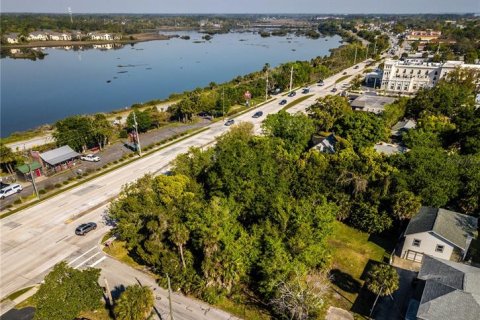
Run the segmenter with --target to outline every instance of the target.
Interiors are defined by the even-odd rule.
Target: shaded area
[[[338,269],[334,269],[330,271],[330,275],[332,278],[332,283],[336,285],[339,288],[344,291],[352,293],[357,293],[360,291],[361,287],[361,283],[350,275]]]
[[[29,320],[33,319],[35,311],[35,308],[31,307],[25,307],[27,308],[17,309],[12,309],[1,316],[0,315],[0,320]]]

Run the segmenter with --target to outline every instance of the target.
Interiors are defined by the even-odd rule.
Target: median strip
[[[314,94],[311,94],[304,96],[291,102],[281,109],[285,111],[306,100],[311,97],[315,95]]]

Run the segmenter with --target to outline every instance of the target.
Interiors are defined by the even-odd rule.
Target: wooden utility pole
[[[140,157],[142,154],[140,140],[138,130],[138,123],[137,123],[135,111],[133,111],[134,124],[135,128],[136,137],[136,141],[139,154]]]
[[[266,71],[266,81],[265,96],[265,101],[269,100],[268,99],[268,86],[269,82],[268,75],[268,68]]]
[[[289,92],[291,92],[293,83],[293,65],[291,68],[290,79],[290,83]]]
[[[169,304],[170,320],[174,320],[172,307],[171,294],[171,288],[170,279],[168,274],[166,274],[167,279],[168,283],[168,294]]]
[[[105,285],[107,297],[111,308],[113,308],[114,304],[109,286],[109,285],[106,278],[104,278]]]

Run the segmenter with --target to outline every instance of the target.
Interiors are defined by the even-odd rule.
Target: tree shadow
[[[368,318],[370,313],[370,309],[373,305],[376,295],[367,289],[367,282],[365,282],[363,286],[360,288],[359,293],[351,309],[354,312],[364,317]],[[380,262],[369,259],[361,275],[360,279],[365,281],[367,280],[369,271],[371,270],[373,266],[380,264]]]
[[[350,275],[338,269],[333,269],[330,271],[330,275],[332,279],[332,283],[336,285],[337,287],[346,292],[353,293],[357,293],[360,291],[361,287],[361,283]]]
[[[395,250],[400,234],[394,233],[396,234],[390,234],[388,237],[384,235],[371,234],[368,239],[368,241],[372,242],[379,246],[385,250],[385,253],[383,258],[383,262],[388,263],[389,263],[390,254]]]
[[[122,284],[123,285],[115,286],[114,288],[111,292],[111,293],[113,300],[117,300],[120,297],[121,293],[125,291],[126,289],[126,287]]]

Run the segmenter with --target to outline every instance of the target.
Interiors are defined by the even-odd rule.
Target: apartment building
[[[381,89],[388,93],[395,94],[413,94],[421,88],[429,88],[435,86],[442,77],[457,68],[471,68],[480,69],[480,64],[466,64],[462,61],[448,61],[444,63],[425,62],[423,59],[407,59],[403,61],[399,60],[392,60],[390,59],[385,61],[383,76],[382,75]]]

